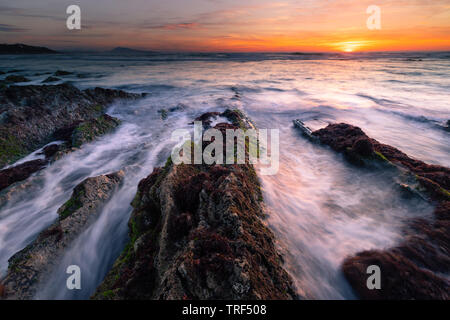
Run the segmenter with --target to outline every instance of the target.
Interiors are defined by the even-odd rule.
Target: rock
[[[448,131],[449,133],[450,131],[450,120],[447,120],[446,124],[444,128],[444,130]]]
[[[449,283],[445,278],[437,276],[424,268],[421,268],[396,249],[385,251],[367,251],[360,253],[353,257],[345,260],[343,267],[346,277],[352,286],[358,294],[360,298],[372,300],[378,299],[401,300],[449,300],[450,287]],[[380,267],[381,271],[381,289],[377,290],[369,290],[366,284],[367,276],[367,267],[371,265],[376,265]]]
[[[159,113],[162,120],[166,120],[169,114],[170,113],[178,111],[181,111],[187,109],[187,106],[181,103],[176,106],[168,109],[161,109],[157,111]]]
[[[166,120],[168,116],[168,111],[165,109],[161,109],[157,111],[159,113],[162,120]]]
[[[0,167],[17,160],[29,153],[41,147],[53,139],[53,135],[64,133],[70,138],[73,131],[67,129],[76,128],[80,123],[101,117],[107,105],[118,99],[122,100],[139,99],[141,95],[128,93],[118,90],[96,88],[82,91],[69,84],[49,85],[36,86],[10,86],[1,90],[0,99],[0,113],[2,117],[0,128]]]
[[[298,119],[294,120],[293,119],[293,123],[296,128],[300,129],[300,130],[304,136],[305,136],[309,139],[314,141],[316,140],[315,136],[312,135],[312,130],[304,124],[305,123]]]
[[[43,154],[44,154],[46,159],[49,159],[61,149],[61,146],[57,144],[52,144],[48,146],[46,146],[43,150]]]
[[[180,103],[175,106],[168,109],[169,112],[173,112],[185,110],[189,107],[188,106],[182,103]]]
[[[29,299],[33,298],[40,283],[45,281],[64,254],[65,250],[90,224],[97,217],[101,207],[110,199],[116,189],[123,179],[125,173],[121,171],[114,173],[86,179],[75,187],[72,196],[63,206],[58,209],[59,219],[45,230],[41,232],[35,241],[9,259],[9,266],[7,275],[1,282],[6,292],[6,299]]]
[[[202,122],[202,126],[205,128],[209,128],[212,122],[212,119],[214,119],[221,115],[221,113],[219,112],[207,112],[194,119],[195,120],[192,122],[188,124],[194,124],[194,122],[195,121],[199,121]]]
[[[2,190],[16,182],[21,181],[26,179],[34,173],[40,170],[46,166],[47,162],[46,160],[37,159],[23,163],[13,167],[5,169],[0,171],[0,190]]]
[[[363,156],[364,157],[371,157],[374,153],[374,149],[371,141],[367,138],[360,138],[355,141],[355,142],[352,147],[352,151],[359,155]]]
[[[368,137],[360,128],[344,123],[330,125],[312,133],[320,142],[329,146],[334,150],[345,154],[350,161],[358,160],[358,164],[368,164],[367,160],[389,163],[395,168],[412,178],[416,184],[420,186],[420,190],[414,190],[426,195],[425,199],[435,206],[434,220],[415,219],[408,222],[408,227],[404,232],[404,240],[396,247],[384,250],[374,250],[361,252],[353,256],[346,258],[342,266],[344,274],[360,298],[367,299],[441,299],[448,300],[450,296],[450,283],[446,277],[450,272],[450,191],[450,169],[442,166],[427,164],[419,160],[414,159],[392,146],[386,145]],[[371,265],[380,266],[382,283],[380,290],[369,290],[366,285],[368,276],[367,269]]]
[[[84,143],[92,141],[96,138],[110,132],[121,123],[119,120],[106,114],[105,114],[97,118],[80,123],[71,127],[61,129],[61,130],[56,133],[57,139],[68,141],[64,145],[52,144],[44,148],[41,153],[45,155],[45,160],[39,159],[26,162],[10,168],[6,169],[0,171],[0,191],[14,183],[26,179],[34,173],[44,168],[49,162],[60,158],[59,154],[66,154],[72,151],[73,147],[78,148]]]
[[[252,165],[248,163],[240,165],[174,165],[169,159],[164,168],[155,168],[151,174],[140,182],[137,193],[132,203],[134,209],[129,222],[130,241],[94,295],[93,299],[297,299],[291,278],[282,267],[282,257],[276,252],[273,233],[261,222],[264,215],[259,181]],[[223,113],[233,116],[232,122],[245,123],[245,119],[232,111]],[[243,128],[225,122],[216,129]]]
[[[51,77],[47,77],[44,81],[43,79],[42,83],[46,83],[59,81],[62,79],[54,77],[50,76]]]
[[[31,81],[27,78],[23,76],[19,75],[8,75],[4,80],[4,81],[14,83],[24,82],[28,82]]]
[[[348,149],[351,149],[357,140],[361,138],[368,138],[361,129],[357,127],[343,123],[337,124],[329,124],[326,128],[315,131],[311,134],[319,138],[320,142],[329,146],[334,150],[338,152],[344,152]]]
[[[120,120],[105,114],[97,118],[83,122],[78,126],[74,130],[72,134],[72,147],[79,147],[84,143],[89,142],[93,140],[97,137],[112,131],[116,127],[120,124]]]
[[[53,74],[56,76],[61,76],[70,75],[74,73],[72,72],[70,72],[62,70],[58,70]]]
[[[200,121],[205,122],[209,121],[211,124],[211,118],[215,118],[221,114],[220,112],[207,112],[196,118],[195,121]]]

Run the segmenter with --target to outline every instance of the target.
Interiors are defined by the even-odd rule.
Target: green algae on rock
[[[79,147],[83,144],[91,141],[100,136],[112,131],[116,127],[120,124],[120,120],[105,114],[97,118],[83,122],[75,128],[72,134],[72,147]]]
[[[59,133],[65,130],[68,136],[63,139],[70,139],[73,129],[83,122],[98,118],[103,115],[105,106],[117,100],[134,100],[142,97],[142,95],[129,93],[123,91],[98,88],[81,90],[69,84],[62,84],[58,85],[42,85],[12,86],[1,88],[0,101],[0,168],[15,161],[27,154],[41,147],[55,139]]]

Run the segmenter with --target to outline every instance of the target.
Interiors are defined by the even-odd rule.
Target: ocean
[[[96,86],[149,94],[144,99],[131,103],[115,103],[109,107],[108,113],[123,120],[121,126],[114,132],[66,156],[27,180],[28,188],[12,194],[7,202],[0,204],[0,276],[6,272],[9,258],[32,241],[40,232],[57,218],[57,209],[70,198],[73,187],[86,178],[123,169],[127,170],[125,183],[104,208],[99,218],[74,243],[49,279],[42,286],[36,299],[86,299],[92,294],[122,250],[127,240],[127,222],[132,209],[129,204],[134,196],[138,182],[152,172],[153,168],[164,164],[174,144],[170,138],[173,131],[182,127],[192,131],[191,120],[206,111],[222,111],[229,107],[243,110],[259,129],[280,129],[280,168],[276,175],[260,176],[268,216],[266,222],[278,240],[277,246],[285,255],[285,266],[294,279],[300,296],[312,299],[351,299],[356,297],[340,272],[340,264],[348,256],[367,249],[381,249],[393,246],[401,240],[401,231],[408,219],[415,216],[430,217],[433,209],[429,204],[419,199],[403,199],[393,184],[389,173],[376,173],[348,165],[341,156],[324,147],[312,144],[293,127],[292,120],[301,119],[314,130],[335,122],[343,122],[359,126],[371,137],[398,148],[409,155],[429,163],[450,167],[450,133],[443,129],[450,118],[450,52],[404,53],[298,54],[276,53],[175,53],[128,56],[94,53],[71,53],[51,55],[1,56],[0,71],[15,70],[32,81],[24,84],[39,84],[56,70],[73,71],[54,84],[69,82],[82,89]],[[66,290],[66,265],[78,264],[83,272],[82,290],[74,292]],[[180,106],[184,106],[163,120],[158,110]]]

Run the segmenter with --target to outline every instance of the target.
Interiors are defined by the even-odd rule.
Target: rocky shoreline
[[[130,241],[94,295],[93,299],[297,299],[291,278],[282,267],[284,261],[275,248],[274,234],[262,223],[264,214],[259,181],[252,164],[236,165],[174,165],[169,159],[163,168],[155,168],[151,175],[141,181],[135,198],[132,204],[134,209],[129,222]],[[224,133],[226,129],[248,128],[244,116],[238,111],[227,110],[219,116],[227,118],[231,123],[219,123],[214,127]],[[209,125],[208,119],[220,114],[208,113],[201,117]]]
[[[143,96],[122,91],[100,88],[80,90],[69,84],[52,86],[11,86],[0,90],[0,167],[7,165],[52,141],[63,141],[63,144],[52,144],[41,150],[46,158],[34,160],[1,170],[0,175],[0,191],[14,183],[25,179],[62,155],[80,147],[84,143],[92,141],[97,137],[110,132],[120,124],[119,120],[104,113],[105,107],[115,101],[135,100]]]
[[[277,248],[275,236],[264,223],[265,212],[260,182],[252,164],[175,164],[169,158],[164,167],[154,169],[150,175],[140,181],[132,205],[133,210],[129,222],[129,242],[91,298],[102,300],[166,299],[224,299],[228,300],[299,299],[291,277],[284,268],[284,261]],[[339,153],[351,164],[373,170],[392,170],[399,179],[399,187],[409,196],[423,198],[435,207],[433,219],[411,219],[403,231],[403,241],[393,248],[360,252],[345,259],[341,267],[346,278],[360,299],[449,299],[450,285],[447,276],[450,270],[450,168],[428,164],[410,157],[399,150],[369,137],[359,128],[345,123],[333,124],[313,132],[299,120],[294,120],[295,126],[313,142],[327,146]],[[144,96],[121,91],[100,88],[80,90],[68,83],[54,86],[12,86],[0,88],[0,167],[0,190],[12,191],[16,182],[23,181],[67,153],[113,130],[120,124],[119,120],[105,113],[105,109],[111,102],[136,100]],[[6,299],[32,299],[70,245],[97,218],[102,207],[122,184],[125,172],[119,172],[88,178],[74,188],[72,197],[58,209],[59,219],[41,232],[33,242],[10,258],[7,276],[0,281],[0,297]],[[241,111],[228,109],[223,112],[206,112],[193,120],[203,122],[204,129],[212,127],[222,132],[225,140],[227,129],[250,129],[255,127]],[[381,290],[369,290],[366,285],[367,269],[371,265],[379,265],[382,275]],[[185,110],[185,106],[180,104],[172,108],[155,110],[165,121],[169,113]],[[7,166],[39,148],[41,158]],[[224,118],[228,121],[213,125],[215,120]],[[211,142],[202,142],[201,150],[207,148]]]
[[[274,234],[263,224],[264,210],[260,184],[253,165],[248,163],[241,165],[174,165],[169,158],[164,168],[155,168],[153,172],[139,183],[137,193],[131,205],[134,209],[129,222],[130,241],[95,293],[92,299],[298,299],[291,277],[283,268],[283,259],[276,249]],[[7,276],[0,282],[0,292],[3,299],[32,299],[73,240],[94,221],[101,207],[108,201],[123,179],[124,172],[111,174],[87,179],[75,187],[72,196],[58,211],[59,219],[44,231],[28,246],[10,258]],[[46,158],[31,161],[0,171],[0,177],[7,176],[11,181],[21,179],[54,160],[61,154],[98,135],[97,129],[103,132],[104,122],[117,122],[114,118],[104,114],[78,123],[68,128],[62,127],[52,133],[53,137],[65,141],[66,146],[50,145],[43,149]],[[210,127],[211,119],[220,116],[228,119],[228,123],[219,123],[214,127],[224,134],[226,129],[244,129],[254,128],[252,124],[239,110],[227,110],[222,113],[208,113],[195,120],[204,120],[205,129]],[[82,126],[89,125],[93,130],[78,130]]]
[[[7,165],[50,142],[56,140],[66,140],[71,134],[76,129],[84,122],[93,120],[103,116],[107,105],[119,100],[134,100],[142,97],[143,95],[129,93],[119,90],[106,89],[100,88],[81,90],[68,83],[57,85],[47,85],[11,86],[0,89],[0,167]]]
[[[344,154],[345,158],[353,164],[376,170],[386,166],[397,170],[403,181],[399,186],[412,195],[420,195],[435,206],[434,219],[430,221],[423,219],[412,219],[404,232],[404,241],[398,246],[385,250],[372,250],[359,253],[352,257],[347,257],[342,265],[342,269],[347,279],[360,298],[365,299],[439,299],[446,300],[450,299],[450,282],[446,276],[450,271],[450,192],[450,169],[442,166],[427,164],[419,160],[413,159],[394,147],[383,144],[369,137],[359,128],[345,123],[331,124],[324,128],[313,132],[299,120],[295,120],[294,125],[300,129],[302,133],[313,141],[330,146],[334,151]],[[367,268],[371,265],[378,265],[381,270],[381,290],[369,290],[366,284],[367,276]]]

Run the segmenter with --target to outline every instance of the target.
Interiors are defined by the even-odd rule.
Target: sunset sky
[[[450,0],[299,0],[291,1],[245,0],[149,0],[68,0],[2,0],[0,4],[0,43],[21,43],[46,46],[57,49],[85,49],[104,50],[119,46],[153,50],[186,51],[353,51],[450,50]],[[66,26],[66,7],[75,3],[81,7],[82,30],[68,30]],[[381,9],[381,30],[369,30],[365,24],[369,16],[366,12],[368,5],[378,5]]]

